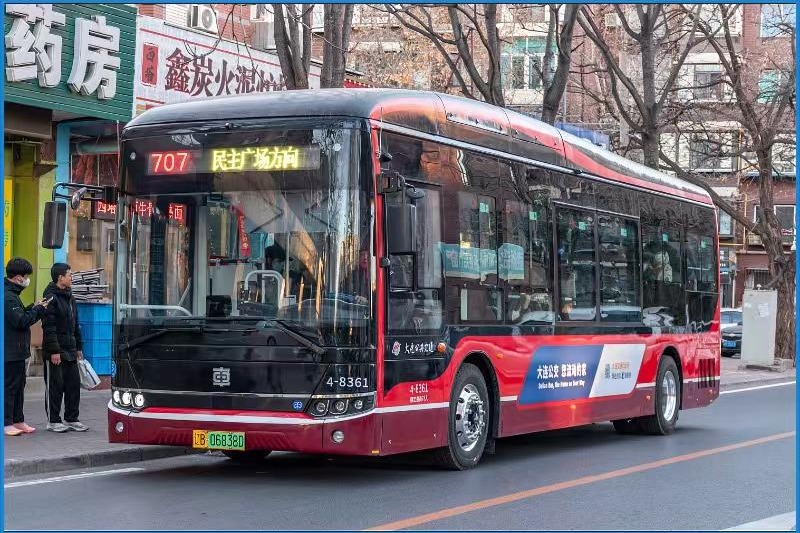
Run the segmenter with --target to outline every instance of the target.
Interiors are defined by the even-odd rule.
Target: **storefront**
[[[14,4],[6,6],[4,27],[6,56],[4,148],[4,259],[19,256],[27,258],[35,266],[31,289],[23,291],[23,300],[29,303],[41,295],[50,279],[49,270],[54,261],[68,261],[75,270],[106,268],[103,283],[109,285],[113,282],[113,260],[102,248],[104,236],[108,233],[108,222],[92,214],[89,203],[71,212],[64,247],[56,252],[40,248],[44,203],[49,200],[55,182],[114,183],[117,172],[117,132],[132,115],[133,78],[136,29],[136,8],[125,5],[103,4]]]

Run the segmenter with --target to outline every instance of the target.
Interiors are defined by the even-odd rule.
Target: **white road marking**
[[[720,395],[736,393],[756,390],[765,389],[784,386],[792,385],[796,384],[796,380],[791,381],[758,386],[739,389],[721,391]]]
[[[126,468],[95,472],[90,472],[33,480],[27,481],[13,482],[4,484],[4,489],[8,489],[43,484],[93,477],[105,476],[146,470],[143,468],[132,467],[130,468]]]
[[[796,525],[796,512],[791,512],[748,523],[726,529],[726,531],[789,531],[794,529]]]

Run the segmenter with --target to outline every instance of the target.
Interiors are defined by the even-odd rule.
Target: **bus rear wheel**
[[[490,406],[487,386],[483,375],[476,366],[468,363],[462,366],[456,376],[450,402],[448,424],[448,446],[436,451],[434,457],[437,464],[447,469],[462,470],[473,468],[478,464],[484,451],[488,435]]]
[[[677,366],[673,358],[665,355],[661,358],[657,375],[655,397],[655,412],[652,416],[642,417],[639,421],[639,425],[644,433],[656,435],[667,435],[673,433],[679,416],[679,412],[681,393],[681,381]]]
[[[251,465],[258,464],[264,461],[271,452],[271,450],[255,450],[241,451],[223,450],[223,454],[232,460],[238,463]]]

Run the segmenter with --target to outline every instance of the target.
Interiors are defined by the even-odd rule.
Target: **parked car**
[[[742,324],[738,323],[731,326],[722,331],[721,342],[721,351],[723,356],[732,356],[741,353],[742,337]]]
[[[742,322],[742,310],[739,308],[721,308],[721,317],[720,330],[724,331],[737,325]]]

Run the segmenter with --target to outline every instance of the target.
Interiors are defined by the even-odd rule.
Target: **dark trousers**
[[[26,382],[26,361],[19,361],[5,362],[4,371],[4,425],[7,426],[24,421],[23,409],[24,399],[24,390]]]
[[[80,386],[80,378],[77,361],[61,361],[60,365],[55,365],[47,358],[45,366],[44,377],[47,389],[45,400],[45,406],[49,423],[61,423],[60,413],[61,411],[62,397],[64,402],[64,421],[69,422],[77,422],[79,418]]]

